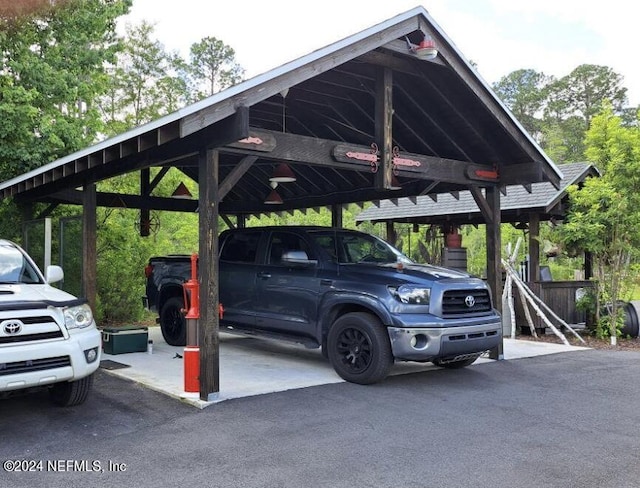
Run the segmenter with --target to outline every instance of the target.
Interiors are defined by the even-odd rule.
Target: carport
[[[333,226],[341,226],[341,205],[353,203],[469,191],[486,222],[488,277],[494,296],[500,296],[500,196],[502,187],[547,181],[558,187],[562,175],[492,92],[425,9],[418,7],[169,115],[0,184],[0,198],[13,198],[23,206],[25,218],[31,217],[32,202],[50,203],[41,218],[61,204],[83,205],[83,293],[93,305],[96,295],[96,207],[124,206],[140,210],[140,233],[148,235],[150,210],[199,212],[200,352],[200,399],[207,400],[219,391],[217,240],[219,215],[230,225],[243,226],[246,216],[330,206]],[[198,200],[181,200],[151,194],[171,166],[199,182]],[[139,194],[116,194],[97,192],[96,182],[131,172],[140,173]],[[283,182],[272,188],[273,172],[288,169],[294,172],[295,181]]]

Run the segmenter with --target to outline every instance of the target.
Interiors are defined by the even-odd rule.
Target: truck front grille
[[[442,306],[443,316],[455,316],[480,313],[483,312],[490,312],[492,308],[488,290],[448,290],[444,292]]]
[[[14,362],[10,363],[0,363],[0,376],[11,375],[11,374],[24,373],[47,370],[71,366],[71,361],[69,355],[49,358]]]

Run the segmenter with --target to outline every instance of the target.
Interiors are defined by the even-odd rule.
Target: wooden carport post
[[[150,209],[140,209],[139,222],[139,233],[141,237],[148,237],[150,234],[150,227],[149,223],[150,219]],[[151,193],[150,176],[150,168],[143,168],[140,172],[140,194],[143,196],[147,196]]]
[[[331,217],[332,227],[337,228],[341,228],[343,225],[343,221],[342,204],[335,204],[331,206]]]
[[[219,207],[220,200],[255,161],[255,157],[245,158],[236,167],[223,183],[219,186],[219,152],[216,148],[247,137],[249,133],[249,108],[239,105],[234,115],[219,122],[216,137],[207,139],[208,147],[200,150],[198,160],[199,199],[198,203],[199,221],[199,253],[198,272],[200,307],[198,338],[200,363],[199,368],[199,386],[200,400],[211,401],[215,399],[220,391],[219,376],[219,269],[218,261]]]
[[[375,120],[375,141],[379,144],[380,156],[379,164],[376,175],[375,184],[376,188],[384,190],[391,188],[392,173],[393,135],[392,129],[393,117],[393,76],[390,68],[379,68],[376,74]]]
[[[201,400],[208,401],[214,400],[219,391],[219,320],[218,309],[219,299],[218,276],[218,235],[219,195],[218,179],[219,151],[210,149],[199,153],[199,260],[200,310],[199,331],[200,365],[199,387]]]
[[[386,223],[386,241],[390,244],[395,247],[397,244],[397,239],[398,239],[393,220],[387,220]]]
[[[486,199],[490,216],[487,222],[486,227],[487,259],[487,281],[492,293],[495,308],[502,312],[502,275],[501,252],[501,216],[500,193],[499,189],[493,185],[486,188]],[[498,346],[490,351],[490,359],[504,359],[503,344],[502,339]]]
[[[95,183],[84,184],[82,195],[83,211],[82,223],[83,241],[82,251],[82,292],[93,312],[96,313],[97,277],[97,225],[96,218],[97,196]]]
[[[501,216],[500,193],[498,187],[492,186],[486,186],[484,196],[479,187],[471,186],[469,189],[485,220],[486,224],[486,246],[487,268],[487,283],[491,290],[494,306],[498,311],[502,312],[502,276],[501,253]],[[502,335],[501,332],[500,336],[501,340],[498,346],[490,351],[490,359],[504,359]]]
[[[531,213],[529,216],[529,275],[528,280],[531,282],[536,282],[540,281],[540,248],[539,244],[540,222],[540,216],[536,213]]]

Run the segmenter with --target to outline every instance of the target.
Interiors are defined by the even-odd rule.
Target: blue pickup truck
[[[415,263],[384,241],[372,235],[348,229],[291,226],[232,229],[222,233],[219,242],[219,284],[220,302],[225,308],[220,330],[297,342],[309,347],[320,347],[338,374],[345,380],[361,384],[375,383],[386,377],[394,361],[430,362],[448,369],[469,366],[484,352],[497,346],[500,342],[501,326],[500,316],[493,307],[489,287],[481,280],[454,270]],[[166,343],[184,346],[186,334],[182,283],[190,277],[190,256],[151,257],[147,270],[146,296],[142,298],[147,309],[159,313],[159,321]]]

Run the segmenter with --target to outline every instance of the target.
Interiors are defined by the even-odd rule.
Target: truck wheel
[[[167,344],[174,346],[184,346],[186,343],[186,324],[182,309],[184,308],[182,298],[178,297],[172,297],[166,301],[161,310],[160,315],[160,324],[163,337]]]
[[[91,375],[75,381],[58,383],[54,384],[49,390],[50,400],[56,405],[64,407],[67,407],[79,405],[85,402],[92,387],[94,375]]]
[[[393,363],[393,359],[389,339],[386,331],[378,319],[371,314],[359,312],[352,312],[344,315],[336,320],[329,331],[327,342],[328,356],[331,363],[337,374],[347,381],[360,384],[370,384],[380,381],[386,377]]]
[[[470,365],[476,361],[477,357],[468,358],[456,361],[446,362],[442,362],[439,360],[433,360],[433,364],[437,366],[449,369],[456,369],[463,368]]]

